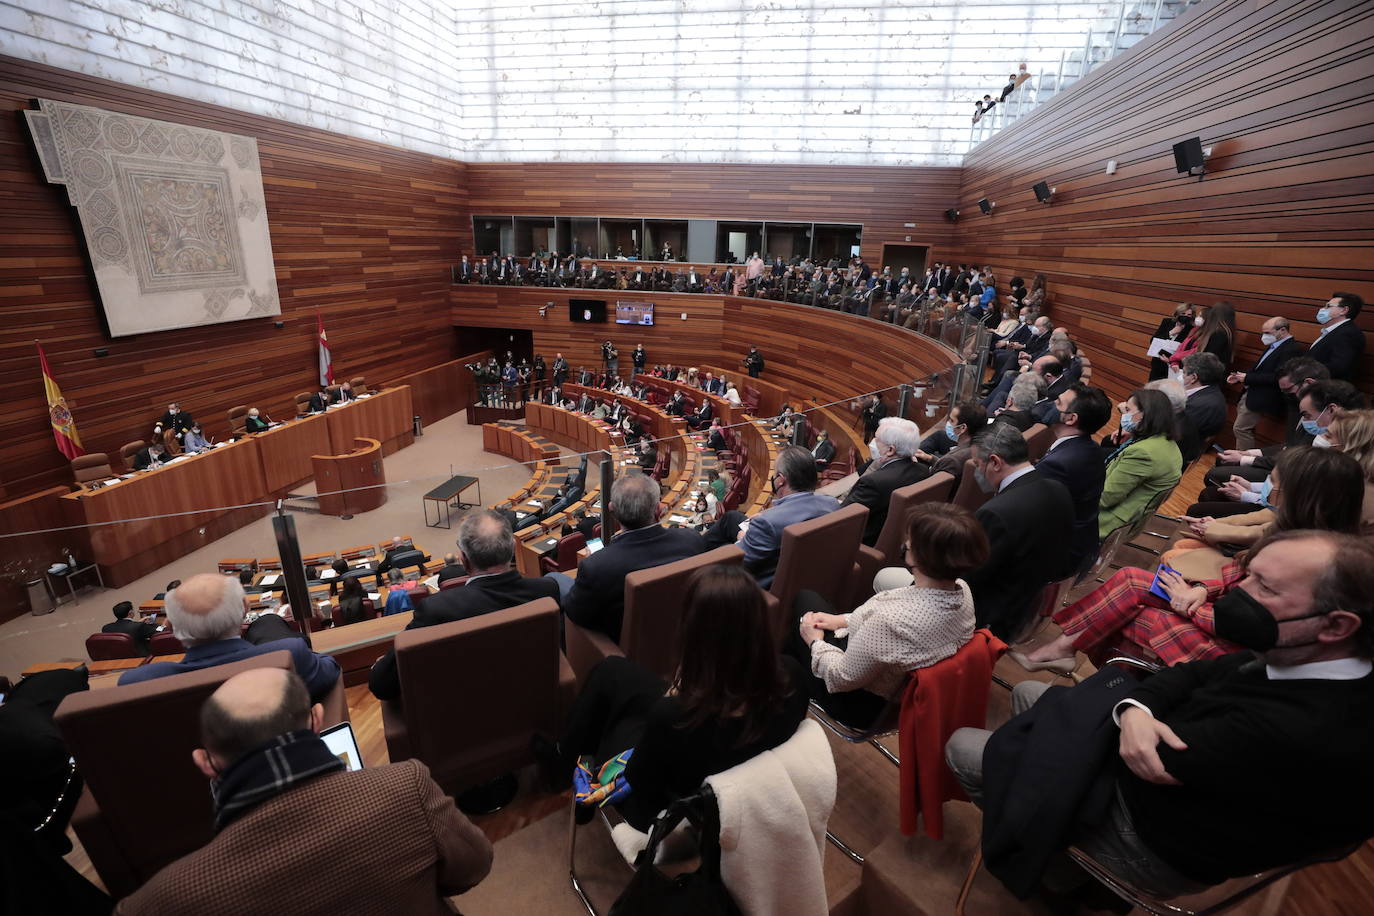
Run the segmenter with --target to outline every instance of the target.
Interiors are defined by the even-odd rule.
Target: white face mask
[[[875,438],[869,442],[870,456],[874,462],[881,460],[881,452],[878,440]]]
[[[1204,318],[1201,316],[1196,316],[1193,321],[1194,326],[1200,328],[1204,322]]]
[[[1267,347],[1273,345],[1277,339],[1275,335],[1271,333],[1263,333],[1261,336],[1262,343]]]
[[[1319,434],[1313,438],[1312,446],[1319,448],[1329,448],[1333,447],[1332,441],[1324,434]]]

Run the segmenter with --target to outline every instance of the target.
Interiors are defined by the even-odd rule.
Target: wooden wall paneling
[[[24,584],[29,579],[42,577],[43,571],[70,551],[81,564],[90,562],[92,554],[88,530],[80,526],[83,520],[75,507],[62,498],[70,491],[66,486],[49,488],[29,496],[0,504],[0,596],[0,624],[29,610]]]
[[[282,496],[290,489],[310,479],[313,474],[312,456],[316,454],[330,454],[332,450],[327,415],[316,415],[283,425],[255,436],[263,467],[266,490],[274,496]]]
[[[373,388],[456,357],[445,311],[450,265],[470,242],[464,164],[13,59],[0,57],[0,104],[9,114],[0,121],[0,398],[8,407],[0,421],[0,451],[8,496],[71,481],[67,463],[53,446],[33,342],[40,339],[76,418],[87,450],[115,452],[121,444],[146,435],[170,398],[178,398],[215,436],[227,436],[227,408],[252,403],[272,415],[289,416],[292,395],[316,383],[315,313],[322,313],[330,339],[337,378],[365,375]],[[285,328],[276,330],[271,319],[258,319],[109,340],[104,334],[74,215],[64,188],[44,182],[18,112],[37,96],[257,137]],[[97,346],[110,352],[103,360],[92,355]]]
[[[1181,300],[1207,305],[1224,298],[1237,306],[1240,326],[1235,368],[1246,369],[1260,353],[1259,327],[1269,316],[1289,317],[1298,338],[1310,343],[1318,333],[1313,313],[1336,289],[1374,298],[1374,75],[1367,64],[1374,49],[1374,6],[1353,0],[1215,1],[1201,5],[972,151],[964,162],[957,241],[961,256],[992,265],[1003,283],[1012,275],[1047,274],[1051,316],[1089,350],[1095,365],[1094,380],[1119,398],[1144,381],[1148,370],[1143,348],[1160,321]],[[1195,135],[1213,149],[1204,180],[1175,173],[1171,144]],[[1052,206],[1038,204],[1029,188],[1042,179],[1058,189]],[[983,195],[997,201],[995,216],[982,217],[974,202]],[[1374,365],[1372,347],[1360,377],[1367,391]],[[1358,319],[1366,329],[1374,329],[1374,309]],[[1104,174],[1107,160],[1118,162],[1115,175]]]
[[[413,409],[426,426],[463,409],[476,400],[476,383],[473,374],[465,366],[470,363],[483,362],[492,355],[490,349],[466,355],[439,365],[400,377],[394,383],[411,388]]]
[[[346,407],[330,410],[327,414],[331,455],[342,455],[354,450],[357,438],[373,438],[381,443],[383,455],[389,455],[414,442],[412,419],[414,415],[410,388],[405,386],[390,388],[354,402]]]

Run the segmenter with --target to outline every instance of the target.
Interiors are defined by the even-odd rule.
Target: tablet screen
[[[348,770],[360,770],[364,767],[352,728],[350,723],[344,722],[321,731],[320,736],[330,750],[344,762]]]

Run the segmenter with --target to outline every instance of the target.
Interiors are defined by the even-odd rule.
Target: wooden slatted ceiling
[[[509,215],[790,221],[864,224],[861,253],[870,264],[877,264],[884,242],[932,246],[935,258],[946,251],[954,233],[941,214],[952,205],[959,185],[960,169],[719,164],[471,163],[467,167],[471,212],[480,215]]]
[[[44,97],[254,136],[258,142],[285,329],[261,319],[109,340],[105,338],[73,211],[63,188],[43,182],[21,118],[12,113],[0,119],[0,399],[7,407],[0,419],[3,496],[11,497],[70,480],[70,471],[53,444],[32,340],[42,340],[88,450],[116,452],[123,443],[142,436],[171,398],[178,398],[219,437],[227,433],[226,409],[252,403],[280,418],[293,396],[316,381],[315,312],[322,312],[330,338],[337,377],[366,376],[372,387],[455,357],[447,311],[448,269],[470,237],[464,164],[0,57],[0,104],[10,113],[29,107],[29,98]],[[97,346],[110,350],[103,360],[91,354]]]
[[[1181,300],[1208,304],[1223,298],[1237,305],[1241,330],[1235,367],[1245,369],[1259,355],[1259,325],[1273,315],[1287,316],[1304,342],[1315,339],[1314,310],[1336,290],[1355,292],[1374,302],[1374,72],[1374,4],[1344,0],[1321,2],[1218,0],[1199,7],[1093,74],[1027,118],[979,146],[966,158],[960,196],[959,251],[995,268],[1000,278],[1046,272],[1053,316],[1090,350],[1100,382],[1119,397],[1145,379],[1144,346],[1160,320]],[[1171,145],[1194,135],[1213,148],[1204,181],[1175,173]],[[1042,179],[1058,189],[1052,206],[1036,203],[1030,187]],[[991,218],[979,213],[975,202],[984,195],[998,203]],[[1362,375],[1368,384],[1374,361],[1372,346]],[[1359,318],[1363,327],[1374,328],[1373,308]],[[1116,175],[1104,174],[1109,159],[1118,162]]]

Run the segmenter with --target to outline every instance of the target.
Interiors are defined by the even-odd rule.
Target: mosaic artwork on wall
[[[47,181],[65,186],[71,203],[76,208],[111,335],[119,336],[281,314],[255,138],[206,130],[50,100],[39,100],[39,110],[24,111]]]

